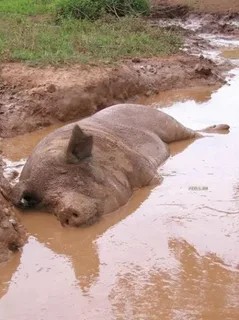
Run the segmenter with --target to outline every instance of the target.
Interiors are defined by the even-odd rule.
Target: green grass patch
[[[103,15],[108,14],[118,17],[129,15],[147,15],[150,11],[150,7],[149,0],[57,0],[56,5],[56,10],[57,16],[62,17],[68,17],[80,19],[86,19],[95,20],[99,18]]]
[[[56,0],[0,0],[0,12],[3,13],[11,13],[25,15],[37,15],[54,12],[55,8]]]
[[[110,16],[106,16],[96,21],[69,19],[65,18],[61,19],[56,22],[54,12],[54,4],[59,0],[0,0],[0,61],[24,61],[34,64],[92,63],[96,64],[103,63],[113,63],[125,58],[142,57],[152,57],[172,54],[177,52],[181,44],[181,39],[178,34],[158,28],[151,27],[147,21],[142,18],[129,16],[120,18]]]

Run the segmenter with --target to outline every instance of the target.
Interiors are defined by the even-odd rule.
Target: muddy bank
[[[239,14],[239,4],[238,0],[229,0],[225,1],[219,0],[199,0],[201,1],[196,0],[192,1],[186,0],[151,0],[151,5],[152,3],[153,8],[158,8],[158,11],[164,12],[168,18],[185,15],[190,11],[195,11],[202,14],[209,13],[215,13],[223,15],[223,14],[230,13]]]
[[[190,11],[191,11],[190,7],[186,4],[172,4],[167,1],[161,1],[155,0],[150,2],[152,7],[151,10],[151,18],[158,18],[156,19],[164,18],[171,19],[177,17],[183,17],[187,16]]]
[[[20,223],[17,217],[13,207],[6,201],[0,193],[0,263],[5,261],[9,259],[12,252],[14,252],[24,245],[26,238],[25,231],[23,227]]]
[[[216,34],[220,34],[226,36],[239,36],[239,14],[235,13],[224,14],[216,13],[210,13],[206,14],[195,12],[189,12],[186,17],[177,19],[183,23],[187,22],[189,26],[191,23],[191,30],[193,30],[199,34],[204,33]]]
[[[3,174],[4,168],[4,164],[1,158],[2,148],[2,142],[0,139],[0,263],[8,260],[12,252],[15,252],[25,244],[26,240],[26,232],[24,228],[21,224],[17,216],[17,214],[12,204],[11,204],[4,198],[3,193],[2,187],[8,192],[10,185],[9,183]],[[14,172],[10,175],[14,178]]]
[[[220,12],[214,11],[205,12],[201,11],[189,6],[180,4],[171,4],[168,2],[161,2],[155,1],[155,5],[153,6],[150,18],[151,21],[162,26],[171,26],[172,30],[175,24],[181,27],[184,32],[187,30],[187,35],[193,31],[199,33],[204,33],[219,34],[236,36],[239,35],[239,7],[237,11],[224,11]]]
[[[237,46],[237,40],[239,36],[239,13],[219,13],[215,12],[209,13],[196,12],[189,10],[183,15],[175,13],[175,16],[169,19],[167,16],[162,14],[162,18],[157,18],[157,11],[155,11],[155,17],[151,16],[151,25],[156,28],[162,27],[170,30],[174,30],[181,33],[184,39],[184,44],[182,48],[183,51],[195,56],[203,56],[211,59],[218,64],[223,63],[223,59],[215,59],[215,52],[219,50],[220,46]],[[224,63],[227,61],[224,58]]]
[[[99,110],[115,103],[122,102],[137,95],[147,95],[168,89],[199,85],[214,85],[222,81],[219,76],[222,70],[211,61],[207,59],[194,57],[186,55],[181,55],[168,58],[127,61],[122,65],[113,68],[87,67],[77,66],[58,68],[51,67],[41,68],[35,68],[20,64],[6,64],[1,66],[0,111],[0,137],[9,137],[28,132],[59,122],[64,122],[90,115]]]
[[[187,30],[188,34],[190,29],[192,31],[197,31],[197,33],[206,33],[217,34],[232,35],[236,36],[239,35],[239,3],[235,4],[233,1],[229,1],[221,7],[221,2],[217,0],[210,4],[210,1],[207,0],[207,3],[201,6],[195,4],[194,6],[190,5],[187,1],[178,0],[160,1],[156,0],[152,2],[152,7],[150,19],[162,25],[164,20],[165,25],[170,25],[172,28],[175,24],[180,25],[184,31]],[[217,9],[221,8],[221,10]]]

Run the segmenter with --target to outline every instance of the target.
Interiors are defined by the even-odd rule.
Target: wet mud
[[[111,68],[89,67],[84,68],[79,66],[56,68],[51,67],[41,68],[33,68],[18,64],[6,64],[1,66],[0,83],[0,137],[10,137],[29,132],[54,124],[58,124],[88,116],[105,107],[121,102],[138,95],[146,95],[172,88],[179,88],[196,85],[214,85],[222,82],[220,75],[225,68],[221,68],[209,60],[191,56],[185,54],[178,56],[174,56],[170,58],[152,59],[133,59],[133,61],[126,61],[120,66]],[[206,73],[197,70],[209,70]]]
[[[225,1],[217,0],[202,0],[198,1],[180,0],[153,0],[153,3],[158,4],[164,3],[172,7],[177,6],[188,6],[188,9],[191,10],[196,11],[196,12],[201,14],[210,13],[216,13],[220,15],[225,15],[225,13],[232,14],[238,14],[239,10],[239,4],[237,0],[229,0]]]
[[[239,219],[239,170],[238,166],[239,104],[238,90],[239,84],[238,49],[232,38],[218,45],[218,49],[214,50],[212,58],[223,63],[228,58],[233,68],[228,74],[225,85],[208,87],[203,85],[172,89],[152,95],[135,98],[134,101],[160,108],[187,126],[194,129],[202,128],[214,123],[228,123],[231,127],[230,133],[223,135],[206,134],[202,139],[175,143],[170,146],[171,158],[158,170],[163,178],[162,184],[154,188],[147,188],[137,191],[127,205],[115,212],[105,216],[99,223],[84,229],[62,228],[53,215],[42,212],[33,212],[21,213],[22,222],[28,231],[29,238],[21,253],[16,254],[10,261],[0,266],[0,320],[57,319],[106,319],[179,320],[183,319],[222,320],[226,319],[235,320],[239,319]],[[5,175],[9,177],[14,170],[20,171],[25,159],[39,140],[61,123],[54,126],[20,136],[2,140],[3,156],[6,162]],[[211,43],[217,40],[211,35]]]
[[[237,48],[233,48],[235,49],[226,49],[222,50],[222,56],[227,59],[239,60],[239,49]]]
[[[17,253],[18,249],[22,247],[26,241],[26,231],[20,222],[16,212],[12,205],[9,204],[4,198],[0,192],[0,264],[6,261],[11,257],[12,253]],[[1,275],[0,277],[0,283],[1,281]],[[1,292],[0,295],[1,297]]]

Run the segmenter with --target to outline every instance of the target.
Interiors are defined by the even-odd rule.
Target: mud
[[[202,14],[209,13],[217,13],[223,15],[227,14],[225,13],[232,14],[238,14],[239,12],[239,5],[238,0],[229,0],[225,1],[219,0],[165,0],[153,0],[154,5],[155,4],[161,4],[162,2],[172,6],[181,6],[186,5],[190,9]]]
[[[223,51],[222,49],[222,54],[221,54],[224,58],[228,59],[239,60],[239,49],[224,49]]]
[[[151,18],[154,18],[158,19],[162,18],[169,19],[173,19],[177,17],[183,17],[187,16],[190,11],[190,7],[188,5],[182,4],[171,4],[170,2],[166,1],[159,1],[155,0],[150,2],[152,7],[151,12]]]
[[[26,232],[24,228],[19,221],[19,218],[17,217],[15,209],[3,198],[2,194],[0,194],[0,263],[8,260],[13,252],[15,252],[25,244],[26,238]]]
[[[237,24],[239,20],[239,14],[228,14],[227,16],[223,15],[215,14],[210,14],[199,16],[196,14],[192,14],[189,18],[193,20],[196,18],[200,19],[201,25],[197,31],[201,33],[219,34],[230,35],[238,36],[239,34],[239,29]]]
[[[10,64],[2,65],[1,72],[0,121],[0,137],[8,137],[32,131],[53,124],[79,119],[94,113],[98,110],[118,102],[122,102],[134,96],[144,94],[149,95],[158,91],[162,91],[166,89],[197,85],[214,85],[221,82],[219,75],[222,70],[211,61],[206,59],[201,59],[187,55],[161,59],[149,59],[145,60],[135,59],[131,62],[129,61],[118,67],[110,68],[101,68],[97,67],[85,68],[78,66],[57,69],[50,67],[37,69],[17,64]],[[210,70],[208,74],[198,72],[199,68]]]

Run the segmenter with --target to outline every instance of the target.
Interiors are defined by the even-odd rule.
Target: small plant
[[[148,14],[150,9],[149,2],[146,0],[106,0],[105,3],[105,9],[107,12],[117,16],[124,16],[129,14],[144,15]]]
[[[148,0],[58,0],[56,6],[57,16],[65,18],[67,17],[71,17],[79,19],[88,19],[93,20],[97,19],[106,13],[119,17],[130,15],[145,15],[149,13],[150,8]]]
[[[94,20],[98,18],[102,15],[103,11],[103,0],[60,0],[56,3],[56,7],[57,15],[58,17],[67,18],[72,17],[78,19],[85,19]]]

